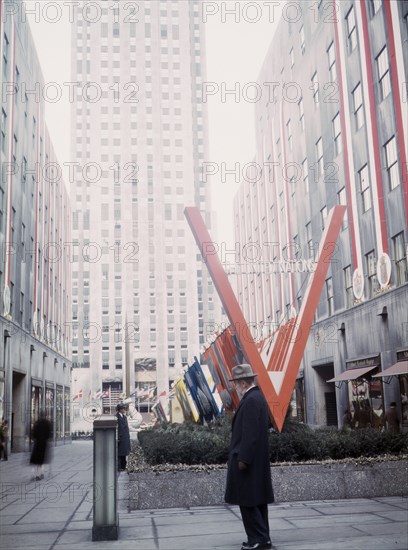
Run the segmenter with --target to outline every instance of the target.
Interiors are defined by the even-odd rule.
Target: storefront
[[[381,380],[388,385],[394,376],[399,378],[399,386],[402,427],[404,428],[408,428],[408,349],[404,349],[396,352],[396,363],[387,369],[380,373],[375,375],[374,378]]]
[[[334,382],[338,389],[344,383],[348,383],[348,387],[349,409],[352,415],[352,422],[354,427],[374,427],[379,428],[383,425],[384,409],[384,396],[382,381],[374,376],[378,374],[381,367],[381,357],[379,353],[361,358],[358,358],[346,361],[346,371],[328,381],[329,382]]]
[[[30,441],[32,438],[32,433],[33,427],[35,423],[39,418],[41,413],[42,395],[43,394],[42,381],[32,378],[31,383],[31,405],[30,410],[31,408],[30,421]]]

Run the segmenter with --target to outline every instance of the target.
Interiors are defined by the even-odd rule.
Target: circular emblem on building
[[[381,288],[385,288],[388,284],[390,280],[391,272],[391,262],[389,257],[387,253],[382,253],[378,259],[376,268],[377,278],[381,287]]]
[[[362,298],[364,291],[364,277],[361,269],[360,268],[356,268],[353,274],[353,281],[352,279],[354,296],[358,301]]]
[[[4,306],[3,314],[6,318],[10,313],[11,304],[11,300],[10,289],[8,285],[5,285],[3,293],[3,308]]]

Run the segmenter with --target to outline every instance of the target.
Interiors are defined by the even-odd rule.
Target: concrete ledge
[[[385,497],[390,496],[408,496],[408,461],[390,461],[363,465],[346,463],[322,464],[304,464],[288,466],[271,466],[272,479],[276,502]],[[129,506],[131,510],[146,509],[174,508],[202,506],[212,506],[224,504],[224,496],[226,476],[226,469],[204,471],[149,472],[129,474]]]

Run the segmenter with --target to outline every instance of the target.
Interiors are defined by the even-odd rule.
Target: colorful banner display
[[[184,375],[184,380],[199,411],[200,415],[200,423],[203,423],[203,421],[210,422],[219,415],[221,411],[219,409],[200,364],[195,356],[195,361],[188,369]]]

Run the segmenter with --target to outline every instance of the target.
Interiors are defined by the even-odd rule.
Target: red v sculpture
[[[334,250],[346,207],[339,204],[331,210],[326,220],[326,226],[320,242],[318,254],[315,260],[315,270],[310,276],[298,315],[283,327],[279,331],[271,353],[260,353],[254,341],[236,297],[217,254],[217,248],[212,241],[198,208],[189,206],[185,210],[185,215],[221,300],[226,313],[238,339],[244,355],[258,376],[258,383],[267,401],[275,428],[281,431],[302,358]]]

